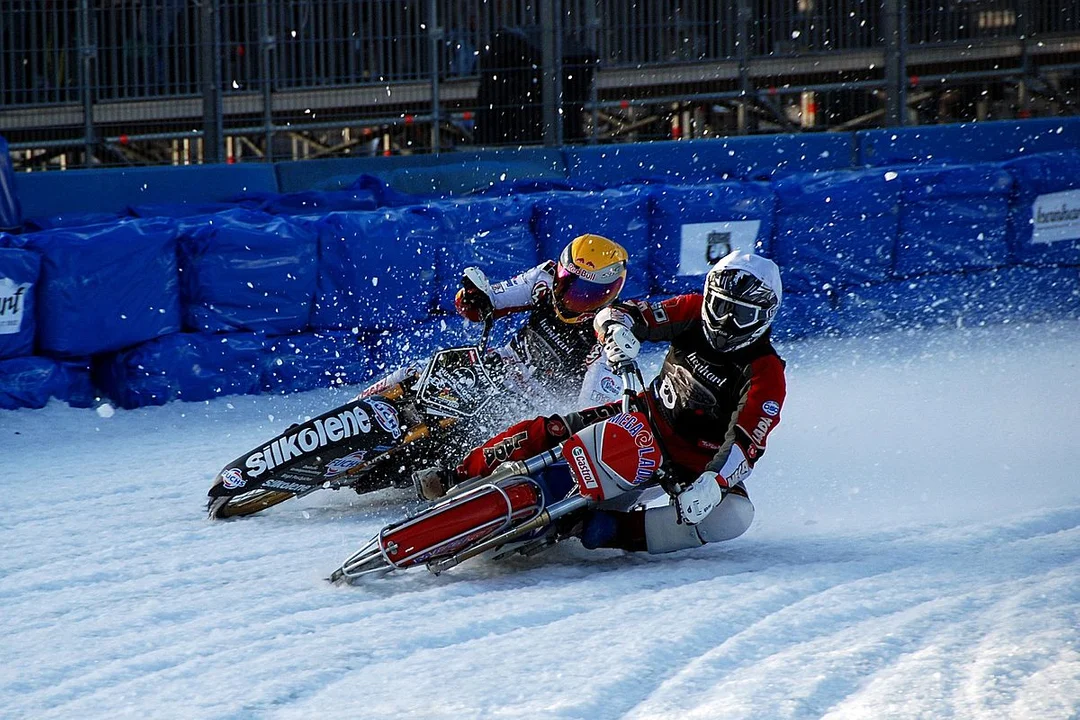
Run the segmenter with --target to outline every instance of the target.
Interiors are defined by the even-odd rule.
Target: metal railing
[[[465,145],[602,142],[754,132],[843,129],[888,124],[1073,112],[1080,55],[1080,10],[1075,3],[1020,0],[522,0],[0,0],[0,128],[24,167],[265,159],[355,153],[435,152]]]

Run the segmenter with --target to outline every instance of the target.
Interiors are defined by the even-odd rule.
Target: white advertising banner
[[[678,275],[697,275],[704,276],[715,263],[733,250],[738,250],[749,253],[754,252],[761,220],[746,220],[685,224],[681,228],[681,242]]]
[[[1080,190],[1070,190],[1056,193],[1040,195],[1034,200],[1032,214],[1033,231],[1032,244],[1048,244],[1060,241],[1080,238]]]
[[[0,277],[0,334],[16,334],[21,330],[26,298],[32,283],[16,284],[12,279],[5,277]]]

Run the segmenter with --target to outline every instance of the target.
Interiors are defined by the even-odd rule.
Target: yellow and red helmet
[[[592,234],[585,234],[576,238],[564,248],[558,259],[552,295],[555,312],[561,320],[570,323],[581,322],[616,299],[624,284],[627,272],[628,254],[622,246],[607,238]]]

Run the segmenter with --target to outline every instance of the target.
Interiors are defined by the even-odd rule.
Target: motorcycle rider
[[[770,259],[734,250],[708,272],[702,294],[681,295],[658,302],[633,302],[600,310],[593,324],[608,360],[615,366],[637,357],[641,341],[668,341],[669,349],[659,374],[641,395],[674,475],[665,485],[674,501],[664,506],[618,512],[594,511],[587,515],[579,535],[587,548],[606,547],[662,553],[738,537],[750,526],[755,512],[744,485],[763,453],[769,436],[779,422],[786,391],[784,363],[770,342],[771,326],[782,301],[780,270]],[[419,492],[430,500],[440,495],[448,484],[491,473],[502,461],[523,459],[555,446],[585,426],[622,412],[618,402],[560,416],[539,417],[516,424],[468,453],[453,472],[429,467],[413,476]]]
[[[621,390],[619,379],[610,371],[590,324],[596,312],[617,300],[627,274],[628,254],[621,245],[601,235],[583,234],[566,245],[556,261],[546,261],[503,282],[491,284],[478,268],[466,268],[454,303],[459,314],[473,323],[528,312],[528,318],[507,344],[492,351],[502,361],[498,369],[504,386],[512,392],[502,400],[503,410],[512,413],[513,405],[525,405],[525,414],[535,413],[538,400],[579,407],[614,400]],[[362,396],[373,395],[419,371],[416,367],[406,367],[366,389]]]

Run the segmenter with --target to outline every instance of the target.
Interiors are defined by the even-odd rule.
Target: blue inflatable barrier
[[[261,201],[253,200],[249,202],[221,202],[199,203],[169,203],[147,204],[131,206],[128,211],[132,216],[142,218],[157,217],[177,219],[182,219],[197,216],[216,214],[240,207],[254,210]]]
[[[17,173],[15,184],[22,204],[22,212],[25,222],[36,221],[42,227],[52,227],[50,219],[60,215],[73,216],[89,213],[126,214],[128,207],[166,203],[185,204],[201,204],[223,201],[241,192],[274,192],[278,190],[273,166],[265,163],[234,164],[217,164],[174,167],[170,166],[67,170],[62,172]]]
[[[912,163],[953,164],[997,162],[1032,154],[1059,151],[1080,146],[1080,118],[1066,117],[1017,120],[990,121],[868,130],[856,132],[857,166],[888,166]]]
[[[207,332],[255,331],[282,334],[302,331],[308,327],[318,271],[318,236],[312,224],[247,210],[231,210],[207,218],[184,231],[179,242],[179,260],[185,329]]]
[[[323,331],[276,338],[268,341],[265,366],[262,378],[263,388],[271,392],[284,394],[318,388],[335,387],[365,383],[373,377],[374,372],[368,351],[357,336],[347,331]]]
[[[15,187],[15,177],[6,140],[0,136],[0,232],[15,232],[22,228],[22,212],[18,194]]]
[[[1010,251],[1009,234],[1009,203],[1013,184],[1011,176],[1000,165],[979,165],[898,169],[902,190],[894,273],[899,277],[998,267],[1008,264]]]
[[[833,334],[839,331],[837,315],[839,302],[835,294],[826,292],[799,295],[785,292],[781,306],[773,325],[773,337],[782,341],[814,336]]]
[[[266,339],[253,334],[209,335],[184,333],[165,336],[119,352],[95,358],[94,374],[96,382],[118,406],[128,409],[150,405],[161,405],[172,400],[201,401],[232,394],[253,394],[261,391]]]
[[[780,266],[786,291],[806,294],[844,286],[886,281],[891,277],[898,226],[898,214],[901,186],[895,171],[870,170],[788,176],[773,183],[777,199],[776,227],[772,255]]]
[[[499,182],[488,187],[470,193],[469,197],[502,197],[519,196],[525,194],[560,192],[598,192],[604,190],[606,186],[586,181],[549,178],[551,179],[530,179]]]
[[[557,260],[564,247],[577,236],[588,233],[604,236],[622,245],[627,251],[630,257],[626,282],[620,295],[623,299],[641,298],[651,294],[651,250],[649,242],[649,191],[642,188],[632,188],[589,193],[556,192],[537,196],[535,230],[539,245],[539,258]]]
[[[66,228],[75,229],[95,226],[116,224],[129,216],[127,212],[106,213],[102,212],[81,212],[79,213],[62,213],[54,215],[27,219],[24,224],[24,230],[28,232]]]
[[[1080,265],[1080,151],[1039,154],[1006,162],[1005,167],[1015,180],[1015,192],[1011,209],[1012,228],[1015,254],[1021,262],[1039,265],[1055,265],[1059,264]]]
[[[705,275],[714,263],[734,249],[770,256],[775,200],[770,184],[757,182],[730,183],[689,186],[664,186],[653,189],[651,207],[651,239],[653,276],[659,292],[666,294],[677,294],[702,291]]]
[[[436,301],[440,310],[447,313],[455,313],[454,296],[459,288],[463,269],[470,266],[476,266],[483,270],[492,283],[506,280],[540,263],[537,242],[532,229],[534,202],[529,198],[500,198],[442,202],[433,205],[442,212],[446,225],[444,240],[440,247],[436,289]]]
[[[795,134],[595,146],[566,148],[568,176],[573,181],[588,181],[610,187],[641,180],[659,180],[672,184],[694,184],[746,179],[768,179],[779,173],[837,170],[850,167],[853,154],[852,136],[844,134]]]
[[[36,299],[41,262],[39,254],[27,250],[0,247],[0,359],[32,354],[34,348]]]
[[[29,356],[0,360],[0,409],[43,408],[52,396],[62,397],[66,394],[68,376],[57,361],[44,357]]]
[[[313,215],[339,211],[355,211],[374,210],[380,206],[375,193],[366,189],[344,189],[339,191],[303,191],[283,194],[271,193],[249,193],[236,196],[232,199],[237,204],[271,214],[282,215]]]
[[[335,190],[350,187],[359,176],[377,176],[401,192],[428,195],[442,195],[463,194],[495,182],[507,180],[566,177],[563,153],[556,149],[533,147],[518,148],[497,150],[448,152],[437,154],[401,155],[389,157],[345,157],[283,162],[274,164],[280,190],[286,192],[314,189]]]
[[[42,257],[42,269],[37,298],[39,305],[37,346],[46,353],[61,356],[82,356],[119,349],[180,330],[180,318],[175,224],[166,220],[126,220],[118,224],[79,229],[58,229],[11,237],[9,243],[40,253]]]
[[[53,394],[57,399],[67,402],[70,406],[78,408],[87,408],[92,407],[101,399],[98,391],[93,384],[91,358],[60,359],[58,363],[62,378],[61,387]]]
[[[942,326],[975,326],[1005,322],[1038,322],[1080,317],[1080,268],[1036,268],[1013,266],[1004,268],[945,275],[935,275],[862,287],[850,288],[840,293],[836,327],[842,333],[855,335],[888,330]]]
[[[445,229],[439,212],[419,208],[404,208],[367,212],[331,213],[315,223],[319,236],[319,272],[312,326],[321,329],[353,329],[370,330],[407,327],[427,317],[433,306],[437,258]]]

